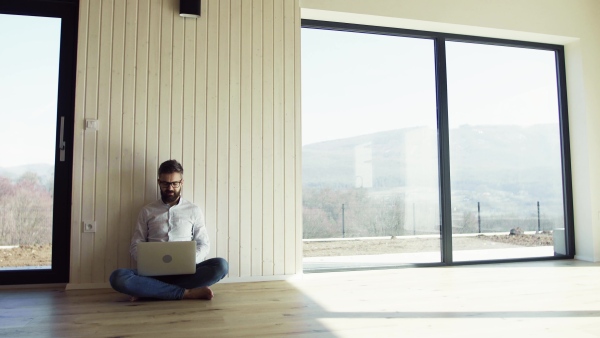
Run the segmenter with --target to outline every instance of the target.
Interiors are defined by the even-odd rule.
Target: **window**
[[[564,228],[559,117],[555,51],[510,47],[446,41],[448,80],[448,110],[450,145],[453,249],[455,261],[500,258],[542,257],[554,255],[554,238],[555,230]],[[462,235],[486,234],[488,238],[502,238],[509,234],[508,240],[490,243],[494,246],[479,255],[470,254]],[[512,238],[528,238],[524,241],[511,240]]]
[[[74,100],[78,6],[76,1],[49,2],[45,1],[26,0],[14,2],[0,2],[0,43],[6,52],[0,54],[0,112],[4,122],[0,135],[0,150],[4,156],[0,168],[0,224],[1,241],[0,284],[38,284],[67,282],[69,277],[69,242],[71,230],[71,201]]]
[[[562,46],[546,45],[305,20],[302,30],[303,211],[304,259],[305,270],[347,269],[409,264],[449,264],[455,262],[572,256],[572,246],[566,242],[573,225],[565,210],[570,208],[570,179],[568,173],[568,138],[564,90],[561,85]]]

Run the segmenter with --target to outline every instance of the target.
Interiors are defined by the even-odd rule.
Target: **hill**
[[[477,210],[477,203],[486,204],[486,213],[501,209],[504,214],[510,211],[527,209],[532,218],[536,212],[536,202],[541,202],[544,212],[559,215],[562,211],[562,172],[558,126],[545,124],[525,127],[504,125],[500,126],[472,126],[466,125],[450,130],[450,166],[453,210]],[[306,145],[303,148],[303,186],[306,193],[311,189],[333,188],[338,189],[369,188],[369,193],[382,195],[396,193],[414,194],[424,191],[434,191],[434,197],[425,197],[433,202],[439,186],[438,168],[437,131],[425,128],[407,128]]]
[[[452,185],[455,190],[473,190],[482,185],[489,186],[515,192],[525,189],[534,188],[543,190],[548,187],[537,187],[549,178],[560,179],[561,172],[560,157],[560,142],[556,125],[537,125],[529,127],[505,126],[466,126],[450,130],[450,146]],[[359,158],[362,149],[369,148],[372,171],[372,188],[382,188],[405,185],[408,178],[407,173],[414,166],[415,160],[421,165],[420,170],[429,170],[425,165],[434,166],[437,176],[437,132],[424,128],[408,128],[306,145],[303,148],[303,186],[308,187],[324,186],[341,187],[357,187],[357,166],[361,166]]]
[[[17,166],[7,167],[0,167],[0,177],[5,177],[12,181],[15,181],[25,173],[34,173],[40,178],[40,182],[47,183],[52,183],[54,179],[54,166],[50,164],[40,163],[36,164],[30,164]]]

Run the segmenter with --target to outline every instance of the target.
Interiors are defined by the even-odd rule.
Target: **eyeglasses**
[[[170,182],[158,180],[160,181],[158,182],[160,187],[165,189],[171,186],[174,188],[179,188],[181,184],[182,180],[178,181]]]

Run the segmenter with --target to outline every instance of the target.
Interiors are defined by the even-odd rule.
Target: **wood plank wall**
[[[159,197],[156,181],[158,164],[173,157],[185,166],[183,195],[200,206],[204,211],[211,242],[210,256],[225,257],[230,263],[230,279],[251,280],[258,277],[291,275],[301,272],[302,264],[300,133],[300,25],[299,0],[201,0],[202,16],[196,19],[179,17],[179,0],[81,0],[78,46],[71,249],[70,285],[104,284],[115,268],[133,266],[128,251],[130,237],[139,208]],[[97,225],[96,233],[82,233],[82,220],[95,220]],[[99,131],[84,129],[86,118],[99,120]]]

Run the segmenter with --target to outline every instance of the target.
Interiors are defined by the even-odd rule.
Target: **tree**
[[[6,245],[18,245],[41,244],[51,243],[52,229],[52,209],[53,201],[51,193],[46,189],[37,175],[29,172],[24,174],[13,183],[9,179],[4,177],[0,177],[0,243]]]

